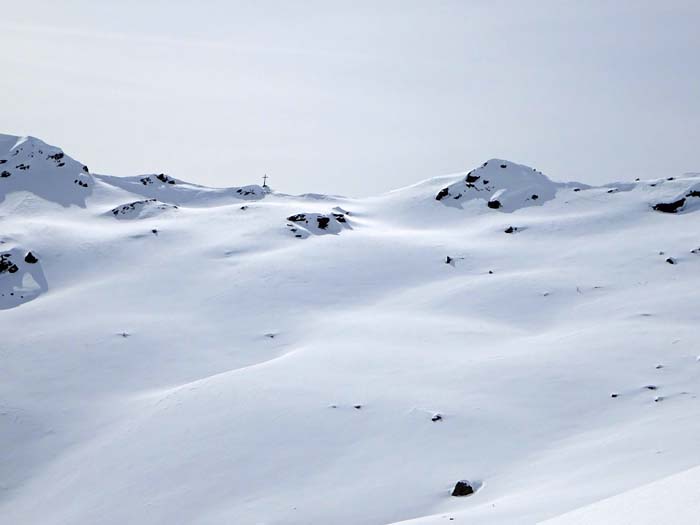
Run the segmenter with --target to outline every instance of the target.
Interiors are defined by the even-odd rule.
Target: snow
[[[672,523],[676,525],[696,525],[700,514],[700,466],[609,498],[543,523],[543,525],[596,525],[608,523],[622,525],[649,525],[661,523]]]
[[[0,159],[12,160],[12,176],[0,179],[0,247],[18,266],[18,273],[0,273],[2,292],[28,290],[23,301],[2,299],[0,359],[0,515],[6,523],[53,525],[192,523],[340,524],[535,523],[556,517],[563,524],[596,513],[595,523],[617,523],[628,502],[609,507],[597,502],[647,485],[660,502],[692,495],[683,477],[672,485],[657,480],[700,466],[697,340],[700,263],[696,196],[678,214],[655,211],[652,206],[690,192],[700,181],[695,174],[594,187],[554,181],[532,169],[502,160],[471,172],[482,177],[489,168],[489,191],[466,188],[466,173],[438,177],[366,200],[316,195],[290,196],[257,186],[212,189],[164,176],[113,177],[89,173],[66,154],[61,165],[46,156],[61,152],[35,139],[1,136]],[[460,479],[468,479],[479,489],[467,498],[449,495]],[[146,201],[126,220],[115,220],[112,210]],[[444,187],[452,198],[435,200]],[[327,229],[319,228],[319,217],[329,218]],[[30,250],[39,262],[23,262]],[[288,224],[305,233],[298,239]],[[487,206],[496,197],[501,208]]]

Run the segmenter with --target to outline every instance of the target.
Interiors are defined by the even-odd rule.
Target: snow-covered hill
[[[533,169],[495,158],[471,172],[436,178],[367,200],[315,195],[289,196],[256,185],[212,190],[161,174],[122,178],[94,174],[62,151],[33,138],[0,136],[0,329],[0,522],[26,525],[163,524],[436,524],[440,523],[525,524],[556,518],[556,523],[584,523],[565,513],[700,465],[699,344],[700,296],[700,176],[672,174],[654,181],[626,181],[599,187],[556,182]],[[459,479],[469,479],[476,493],[453,498],[451,489]],[[595,523],[620,523],[618,514],[598,511]]]

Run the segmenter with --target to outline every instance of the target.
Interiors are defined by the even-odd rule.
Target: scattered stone
[[[0,177],[5,178],[10,177],[11,175],[11,173],[9,171],[5,170],[0,173]]]
[[[497,200],[490,200],[489,202],[488,200],[487,206],[491,209],[497,209],[501,208],[501,203]]]
[[[663,367],[663,365],[661,364],[659,364],[655,366],[655,369],[662,369]]]
[[[611,393],[611,398],[616,398],[620,395],[617,393]]]
[[[441,421],[443,418],[441,414],[437,413],[431,417],[431,421],[436,422]]]
[[[532,200],[536,200],[540,197],[536,194],[532,194],[531,197]]]
[[[447,264],[451,264],[453,262],[453,258],[449,256],[446,256],[445,263]]]
[[[358,410],[360,410],[362,407],[362,405],[358,404],[354,405],[353,404],[353,408],[354,408]]]
[[[32,253],[33,252],[28,252],[23,260],[27,263],[31,264],[35,264],[38,262],[38,258],[35,257]]]
[[[443,188],[436,196],[436,200],[440,201],[441,200],[445,197],[449,195],[449,189],[447,188]]]
[[[504,169],[508,167],[507,166],[506,164],[502,164],[501,163],[500,168]]]
[[[654,402],[659,402],[663,400],[664,399],[663,396],[657,396],[654,398]]]
[[[16,273],[19,269],[17,265],[11,260],[11,256],[10,252],[5,254],[0,254],[0,274],[7,272],[8,273],[12,274]]]
[[[655,385],[647,385],[643,388],[645,388],[649,390],[657,390],[658,387]]]
[[[489,274],[493,274],[494,272],[491,270],[488,271]]]
[[[156,229],[152,229],[151,232],[155,235],[157,236],[158,234],[158,230]]]
[[[677,264],[677,262],[673,257],[669,257],[664,261],[672,265]]]
[[[451,495],[455,497],[469,496],[474,493],[474,489],[471,484],[468,480],[461,480],[456,483]]]
[[[516,227],[510,226],[504,230],[505,233],[510,234],[514,233],[514,232],[518,231],[518,228]]]

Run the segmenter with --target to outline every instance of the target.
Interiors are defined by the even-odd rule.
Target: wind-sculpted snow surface
[[[211,189],[162,174],[123,178],[89,174],[54,147],[15,138],[1,140],[2,151],[17,156],[0,201],[0,510],[0,523],[29,525],[292,524],[535,524],[700,465],[700,351],[698,345],[700,270],[696,175],[621,182],[598,187],[556,182],[529,168],[498,159],[467,174],[438,177],[375,198],[355,199],[313,194],[290,196],[257,186]],[[592,509],[597,523],[620,523],[605,517],[606,504]],[[672,214],[654,206],[686,199]]]
[[[160,174],[144,175],[129,177],[116,177],[103,175],[99,176],[100,180],[134,194],[157,199],[161,201],[176,204],[206,205],[232,198],[244,200],[258,200],[264,198],[268,191],[257,184],[240,187],[226,188],[210,188],[185,182],[161,173]]]

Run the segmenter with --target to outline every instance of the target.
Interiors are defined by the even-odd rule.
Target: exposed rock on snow
[[[654,210],[666,213],[675,213],[680,210],[684,206],[686,198],[682,198],[673,202],[665,203],[658,203],[653,206]]]
[[[201,204],[214,203],[226,199],[258,200],[264,198],[270,191],[258,185],[224,188],[211,188],[190,183],[162,174],[154,174],[130,177],[118,177],[103,175],[96,177],[101,181],[134,194],[143,196],[163,202],[178,204]]]
[[[291,222],[287,224],[288,229],[298,238],[305,238],[312,234],[318,235],[329,234],[337,234],[346,229],[350,229],[350,226],[344,214],[340,213],[323,214],[317,213],[299,213],[287,217],[287,220]]]
[[[109,213],[118,219],[138,219],[149,218],[160,214],[166,211],[178,209],[178,206],[161,202],[156,199],[147,199],[126,204],[113,208]]]
[[[32,253],[16,248],[5,249],[0,255],[0,309],[6,309],[13,308],[34,299],[49,289],[39,260]]]
[[[75,205],[84,206],[86,197],[90,195],[93,183],[92,178],[83,165],[65,154],[62,150],[33,137],[20,137],[0,134],[0,163],[2,167],[0,174],[0,203],[4,200],[9,192],[27,191],[49,201],[55,202],[64,206]]]
[[[489,208],[509,212],[525,207],[541,205],[555,197],[557,189],[568,185],[553,182],[540,172],[529,167],[497,159],[491,159],[478,168],[469,172],[463,180],[450,185],[439,191],[435,198],[448,206],[462,206],[462,203],[476,199],[484,200]]]
[[[666,213],[671,213],[690,212],[700,209],[700,183],[691,184],[681,195],[679,195],[667,202],[658,202],[652,206],[654,210]]]
[[[471,483],[467,480],[461,480],[456,483],[451,495],[457,497],[467,496],[475,493],[474,488]]]

